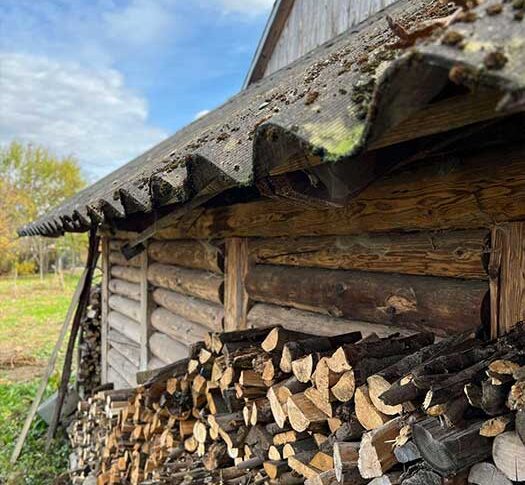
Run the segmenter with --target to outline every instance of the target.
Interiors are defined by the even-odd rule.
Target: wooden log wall
[[[148,368],[155,368],[155,364],[167,364],[187,356],[190,345],[203,339],[208,331],[222,331],[224,311],[223,306],[224,285],[223,264],[223,248],[221,244],[216,244],[205,241],[166,240],[158,241],[150,241],[147,254],[149,262],[147,270],[147,278],[152,299],[151,304],[150,322],[152,333],[149,339],[150,361]]]
[[[113,382],[116,388],[126,388],[136,386],[135,374],[142,368],[140,356],[141,316],[141,255],[128,260],[122,255],[120,248],[124,241],[108,238],[105,246],[107,253],[103,260],[105,264],[103,287],[103,328],[104,339],[103,346],[102,367],[105,371],[104,382]]]
[[[210,331],[222,331],[224,314],[223,301],[224,287],[223,264],[223,247],[202,241],[150,241],[146,251],[127,261],[120,250],[126,239],[118,236],[106,239],[106,267],[104,272],[106,283],[105,312],[105,351],[103,366],[106,370],[106,381],[114,380],[117,387],[128,387],[136,384],[133,377],[138,370],[155,369],[186,356],[190,345],[200,340]]]
[[[292,330],[331,335],[358,330],[383,336],[393,332],[409,333],[418,330],[431,330],[441,336],[482,326],[496,335],[510,328],[524,315],[523,300],[523,249],[523,225],[501,226],[512,221],[525,221],[525,147],[508,144],[505,148],[489,149],[448,159],[441,157],[400,168],[370,186],[343,208],[324,209],[294,205],[288,201],[264,200],[204,210],[195,215],[193,226],[183,232],[176,226],[159,231],[149,243],[147,275],[151,300],[150,368],[167,360],[160,336],[176,350],[202,339],[203,332],[280,325]],[[137,261],[126,262],[110,251],[109,307],[108,322],[114,322],[113,328],[129,338],[136,331],[131,321],[137,317],[137,286],[141,282]],[[519,273],[519,284],[504,282]],[[131,234],[119,233],[117,237],[130,238]],[[179,357],[174,350],[172,361]]]

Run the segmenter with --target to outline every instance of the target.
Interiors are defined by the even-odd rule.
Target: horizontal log
[[[159,307],[152,312],[151,317],[151,325],[158,331],[168,335],[174,339],[188,347],[196,342],[204,340],[205,337],[208,332],[207,328],[197,323],[192,322],[161,307]]]
[[[152,284],[156,286],[168,289],[191,296],[193,296],[217,303],[222,303],[224,282],[223,277],[216,274],[199,270],[189,269],[157,263],[153,263],[148,269],[148,281]]]
[[[108,304],[110,309],[117,311],[126,316],[138,322],[140,321],[141,314],[140,309],[140,303],[125,297],[117,295],[111,295],[108,300]]]
[[[205,240],[193,241],[195,240],[178,240],[176,241],[155,241],[151,242],[148,248],[148,254],[151,260],[161,263],[209,271],[216,273],[222,273],[224,268],[224,259],[222,251],[216,246]]]
[[[138,255],[128,260],[126,258],[119,250],[111,250],[109,253],[109,262],[113,265],[123,266],[140,267],[141,263],[140,256]]]
[[[158,232],[160,237],[179,238],[270,237],[280,236],[333,235],[351,235],[367,233],[386,233],[392,231],[408,231],[487,228],[499,222],[525,219],[525,176],[525,147],[518,144],[485,149],[449,159],[440,158],[410,165],[396,170],[373,183],[344,207],[336,209],[305,209],[286,201],[265,200],[207,209],[196,220],[189,230],[175,226]]]
[[[262,303],[256,303],[249,312],[248,317],[248,326],[259,328],[281,325],[285,328],[296,331],[301,331],[306,333],[327,336],[334,336],[355,331],[360,331],[364,337],[372,333],[376,333],[379,337],[385,337],[395,332],[398,332],[405,335],[412,333],[412,331],[390,325],[383,325],[360,321],[355,321],[337,317],[291,308],[281,306]]]
[[[249,295],[253,300],[344,316],[348,318],[386,324],[392,324],[417,329],[431,329],[440,334],[474,329],[484,322],[481,317],[483,302],[488,291],[488,283],[483,281],[466,281],[450,278],[445,278],[337,270],[329,270],[309,268],[297,268],[263,265],[257,265],[249,271],[246,280],[246,286]]]
[[[140,365],[140,348],[139,344],[127,337],[122,333],[117,330],[113,329],[109,329],[108,336],[108,341],[113,348],[114,348],[131,362],[138,368]]]
[[[136,366],[124,356],[114,348],[110,348],[108,352],[108,361],[109,365],[119,373],[131,386],[137,386],[136,378],[136,374],[139,370],[137,366]]]
[[[133,283],[140,283],[141,277],[141,269],[132,267],[120,266],[111,266],[110,273],[113,277],[127,281]]]
[[[124,315],[117,311],[110,311],[108,314],[108,323],[109,329],[114,329],[118,331],[133,341],[138,345],[140,341],[140,324],[136,321]]]
[[[147,369],[149,370],[153,370],[161,368],[167,365],[167,363],[157,357],[154,356],[149,359]]]
[[[166,363],[170,363],[187,357],[188,353],[188,348],[184,345],[178,342],[167,335],[159,332],[155,332],[150,336],[149,342],[151,353],[156,357]]]
[[[118,279],[111,279],[109,282],[109,289],[111,293],[117,294],[131,299],[136,301],[140,301],[141,291],[140,284],[130,282]]]
[[[454,231],[434,233],[424,232],[420,233],[400,234],[287,238],[271,238],[255,239],[250,241],[250,253],[256,263],[334,269],[358,270],[465,278],[488,279],[483,265],[482,258],[486,252],[485,241],[489,231],[482,230],[472,231]]]
[[[107,382],[114,384],[114,389],[126,389],[134,387],[126,381],[126,379],[115,369],[112,366],[108,365],[107,376]]]
[[[173,291],[161,288],[158,288],[153,291],[153,299],[157,304],[178,315],[188,320],[202,324],[212,331],[222,331],[223,327],[223,323],[224,311],[222,306],[202,299],[184,295]]]

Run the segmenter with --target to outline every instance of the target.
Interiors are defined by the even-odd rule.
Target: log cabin
[[[121,388],[135,386],[137,371],[157,368],[186,356],[189,345],[202,339],[207,332],[281,325],[289,329],[331,336],[355,330],[382,335],[429,329],[442,337],[469,329],[493,337],[506,333],[525,317],[525,33],[522,4],[486,2],[469,9],[435,0],[351,1],[280,0],[276,4],[241,92],[216,109],[83,191],[42,218],[19,229],[20,236],[60,237],[67,232],[86,232],[100,237],[102,327],[101,338],[102,380]]]

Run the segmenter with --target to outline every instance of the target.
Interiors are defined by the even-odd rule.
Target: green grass
[[[40,375],[54,346],[78,279],[78,275],[65,275],[63,285],[55,276],[49,275],[42,281],[37,277],[20,278],[15,286],[12,279],[0,279],[0,484],[23,485],[51,485],[56,477],[67,469],[68,448],[65,440],[57,440],[48,454],[44,453],[46,424],[37,417],[34,421],[20,458],[15,466],[9,465],[9,459],[40,381]],[[47,390],[47,396],[57,389],[58,371],[55,371]],[[56,368],[61,369],[62,354]]]

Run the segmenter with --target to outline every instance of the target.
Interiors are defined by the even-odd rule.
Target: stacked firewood
[[[91,288],[89,304],[81,322],[81,328],[78,346],[78,360],[77,387],[79,394],[82,398],[91,394],[96,387],[100,385],[101,375],[101,291],[100,285],[95,285]]]
[[[192,347],[189,358],[148,374],[149,379],[137,389],[114,421],[105,438],[102,449],[97,450],[98,484],[119,483],[176,483],[363,484],[412,484],[474,483],[480,485],[525,480],[525,329],[519,325],[510,335],[487,343],[470,334],[454,335],[436,343],[431,333],[380,338],[373,334],[363,339],[358,331],[334,337],[318,337],[278,327],[212,334]]]
[[[67,430],[71,446],[74,452],[70,458],[72,484],[82,484],[88,476],[95,475],[99,465],[102,450],[107,436],[115,429],[121,410],[128,405],[128,400],[133,396],[135,391],[130,389],[116,390],[109,389],[97,392],[86,400],[78,403],[76,420],[71,423]]]

